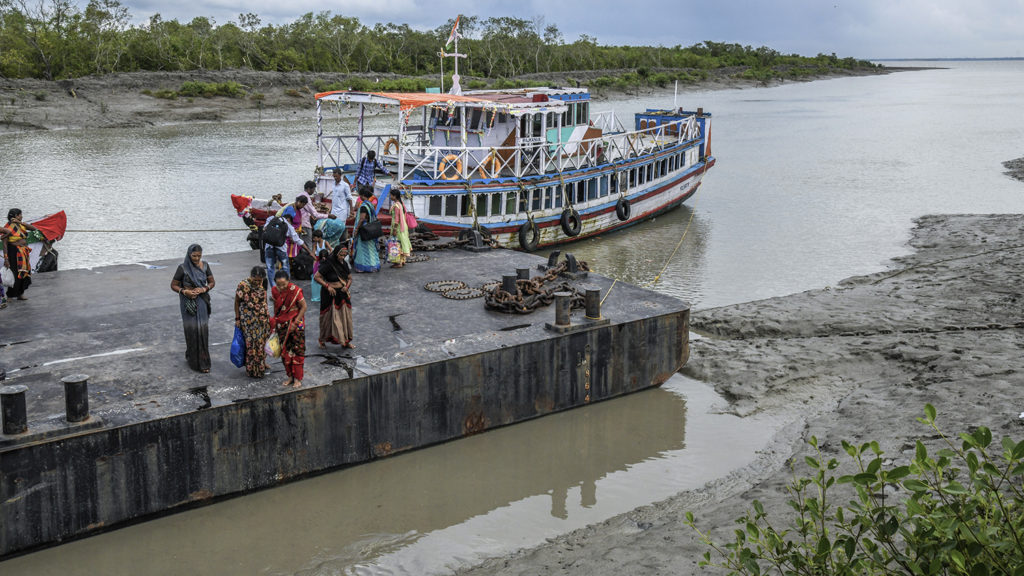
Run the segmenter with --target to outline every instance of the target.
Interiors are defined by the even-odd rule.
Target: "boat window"
[[[647,165],[647,180],[649,181],[653,179],[653,163]]]
[[[428,215],[433,216],[438,216],[442,215],[442,200],[441,196],[430,196],[429,200]]]
[[[460,213],[460,217],[468,217],[472,215],[471,209],[470,194],[463,194],[459,195]]]
[[[588,179],[587,182],[587,196],[588,200],[593,200],[597,198],[599,193],[599,188],[598,183],[596,179]]]
[[[498,114],[497,122],[500,123],[508,123],[509,119],[509,115],[506,113],[502,112]]]
[[[458,216],[458,205],[459,197],[455,195],[445,195],[445,216]]]
[[[661,162],[661,174],[664,175],[669,171],[668,164],[668,160],[664,158]]]
[[[574,124],[575,104],[569,103],[567,109],[563,114],[562,125],[565,126],[570,126]]]
[[[589,117],[589,103],[585,102],[581,102],[576,105],[576,124],[587,124]]]
[[[612,173],[610,180],[610,190],[611,194],[616,195],[619,193],[619,183],[620,173]]]
[[[652,180],[661,177],[661,166],[660,162],[656,161],[652,163]]]
[[[553,200],[553,188],[549,187],[544,188],[544,209],[547,210],[552,208]]]
[[[495,193],[490,195],[491,199],[491,207],[490,211],[491,215],[501,215],[502,201],[502,193]]]
[[[586,192],[585,183],[582,181],[576,181],[574,185],[576,192],[576,203],[584,203],[586,200]]]
[[[483,111],[480,109],[473,109],[472,114],[471,121],[468,128],[475,129],[481,129],[481,119],[483,115]]]
[[[531,209],[534,211],[540,210],[542,203],[542,197],[543,189],[538,188],[533,190]]]
[[[636,169],[629,169],[628,187],[630,189],[636,186]]]
[[[637,169],[638,172],[637,177],[637,186],[644,184],[646,181],[646,170],[644,166],[642,166]]]
[[[609,195],[609,176],[605,175],[600,178],[599,181],[600,185],[600,189],[599,193],[600,197],[605,197]]]
[[[508,215],[512,215],[516,214],[520,211],[517,206],[518,202],[518,198],[519,194],[516,192],[509,192],[506,197],[505,208],[504,214]]]
[[[488,194],[476,194],[476,208],[477,216],[481,217],[485,217],[489,215],[488,208]]]
[[[532,114],[533,121],[532,119],[533,128],[532,135],[537,136],[542,135],[542,124],[543,114]]]
[[[563,194],[560,186],[556,186],[552,188],[553,192],[554,200],[554,208],[561,208],[563,205]]]

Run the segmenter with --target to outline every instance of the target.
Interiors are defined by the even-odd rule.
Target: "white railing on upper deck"
[[[591,120],[594,126],[606,133],[625,132],[625,129],[616,116],[613,109],[612,110],[591,114]]]
[[[700,137],[699,127],[694,118],[690,117],[630,132],[606,133],[599,137],[576,142],[532,144],[522,144],[516,147],[465,147],[443,148],[432,145],[422,132],[407,133],[402,144],[404,161],[399,179],[464,180],[503,177],[523,177],[566,172],[641,156]],[[321,137],[321,157],[325,166],[355,163],[358,137]],[[396,137],[385,135],[364,136],[362,154],[374,149],[380,158],[388,141]],[[614,114],[603,121],[615,122]]]

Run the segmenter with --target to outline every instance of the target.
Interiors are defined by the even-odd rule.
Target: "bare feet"
[[[282,385],[285,386],[292,386],[294,381],[292,378],[289,378],[289,379],[283,382]]]
[[[18,300],[24,301],[29,299],[26,296],[22,295],[21,295],[17,297],[17,301]]]
[[[320,349],[322,349],[326,348],[326,346],[323,340],[318,340],[318,345]]]
[[[294,380],[292,384],[292,387],[301,387],[302,385],[302,381],[300,380]]]

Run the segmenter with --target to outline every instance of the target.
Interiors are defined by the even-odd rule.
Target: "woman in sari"
[[[398,260],[391,265],[392,268],[400,268],[404,266],[407,258],[411,253],[411,246],[408,226],[406,219],[406,213],[404,204],[402,200],[401,193],[398,189],[394,188],[390,191],[391,209],[391,233],[399,243],[399,253]]]
[[[202,261],[202,247],[194,243],[188,249],[183,263],[177,268],[171,283],[171,290],[179,294],[180,313],[182,318],[186,345],[186,359],[191,369],[204,373],[209,373],[211,365],[209,345],[208,323],[211,311],[209,292],[216,284],[208,263]]]
[[[359,234],[360,228],[376,219],[370,199],[373,195],[371,189],[360,189],[361,201],[357,210],[356,220],[353,231],[354,243],[354,260],[353,264],[356,272],[378,272],[380,268],[380,259],[377,239],[363,240]]]
[[[24,293],[31,284],[31,267],[29,255],[32,249],[27,246],[26,237],[29,231],[36,231],[35,227],[22,221],[23,215],[20,209],[15,208],[10,210],[7,216],[8,223],[4,226],[6,233],[3,237],[3,256],[4,266],[11,270],[15,277],[14,285],[7,290],[6,296],[20,300],[28,300]]]
[[[322,257],[319,270],[313,279],[321,288],[321,295],[318,344],[323,349],[327,343],[338,344],[345,348],[352,348],[353,327],[350,296],[349,292],[352,280],[349,267],[346,261],[347,251],[343,246],[337,246],[330,255]]]
[[[245,340],[245,368],[248,375],[255,378],[262,378],[268,368],[266,361],[265,345],[271,334],[267,304],[267,278],[264,266],[252,267],[249,277],[241,281],[237,288],[234,302],[235,318],[235,325],[240,328]]]
[[[271,325],[275,327],[281,346],[281,356],[288,379],[282,385],[298,387],[302,386],[305,352],[305,328],[304,321],[307,305],[301,289],[289,280],[288,274],[280,269],[275,275],[275,284],[271,291],[274,302],[274,316],[271,320]]]
[[[335,247],[347,241],[346,236],[346,223],[339,218],[335,219],[324,219],[318,220],[314,226],[314,230],[322,233],[324,241],[332,247]]]

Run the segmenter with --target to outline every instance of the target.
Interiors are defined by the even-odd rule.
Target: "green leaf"
[[[881,467],[882,462],[880,458],[874,458],[869,464],[866,471],[871,474],[877,474]]]
[[[930,404],[926,404],[924,409],[926,418],[929,423],[933,423],[936,418],[936,411],[934,407]]]
[[[887,481],[894,482],[903,478],[909,475],[910,471],[909,466],[901,466],[895,468],[888,472],[886,477]]]
[[[972,435],[981,447],[986,447],[990,445],[992,438],[990,429],[984,426],[980,426]]]
[[[841,443],[843,449],[849,456],[854,457],[857,455],[857,451],[856,447],[850,444],[844,439]]]
[[[687,522],[692,523],[694,523],[694,516],[692,512],[691,511],[687,511],[685,515]]]
[[[1022,442],[1017,443],[1015,447],[1013,448],[1011,456],[1014,460],[1018,460],[1024,458],[1024,440],[1020,441]]]
[[[904,488],[913,492],[925,492],[929,490],[928,485],[920,480],[914,479],[908,479],[902,483]]]
[[[820,468],[820,465],[818,461],[810,456],[805,456],[805,463],[810,467],[816,469]]]
[[[841,484],[845,484],[850,483],[854,481],[854,476],[850,475],[843,475],[838,478],[838,482]]]
[[[960,495],[967,494],[968,492],[960,483],[955,481],[952,481],[942,488],[942,491],[949,494]]]
[[[865,472],[854,475],[853,481],[858,484],[865,485],[869,485],[875,483],[877,480],[877,476],[874,474]]]
[[[817,544],[816,551],[817,556],[827,556],[831,550],[831,544],[827,536],[820,538]]]
[[[763,504],[760,501],[755,499],[752,504],[753,507],[759,516],[764,514]]]
[[[952,561],[959,569],[964,570],[965,568],[965,562],[963,554],[959,551],[954,549],[950,553],[950,557]]]
[[[923,443],[917,440],[916,445],[915,455],[917,460],[922,462],[927,459],[927,450],[923,444]]]
[[[754,523],[748,522],[746,525],[747,532],[751,539],[755,539],[759,537],[760,533],[759,529],[757,527]]]

